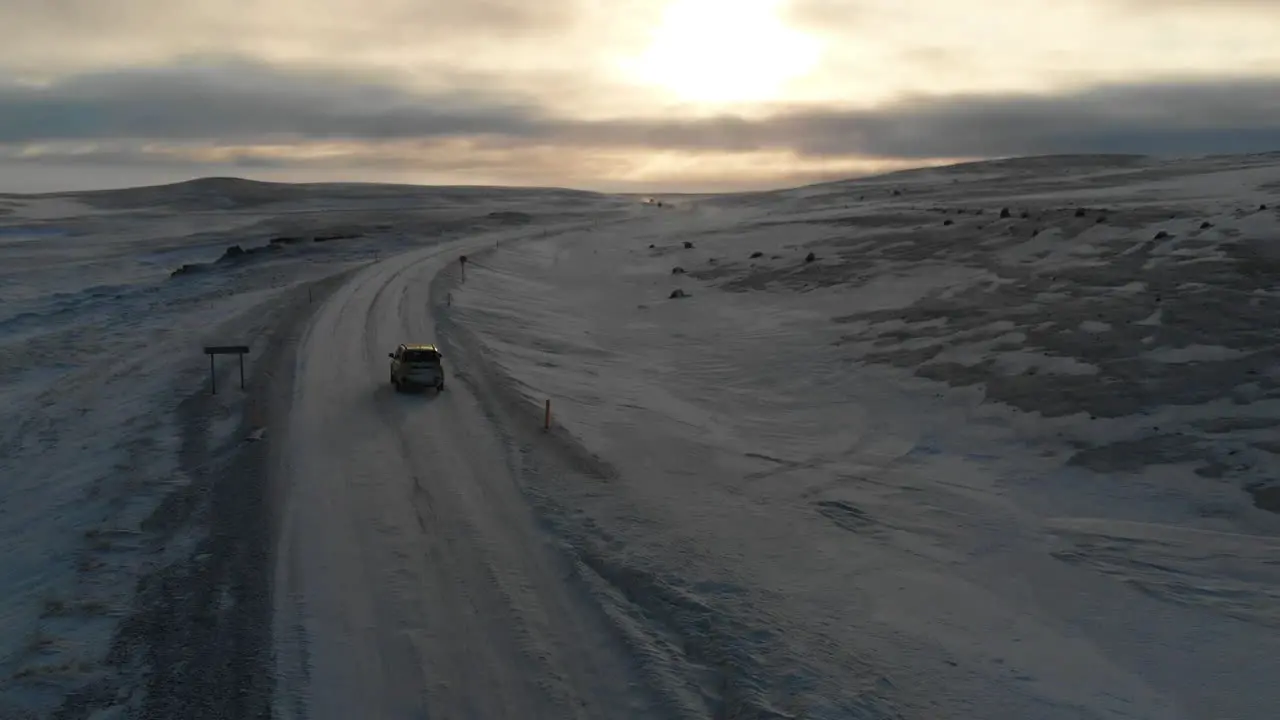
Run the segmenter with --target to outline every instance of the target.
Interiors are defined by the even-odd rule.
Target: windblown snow
[[[1280,443],[1280,337],[1280,155],[1166,161],[1124,156],[1045,157],[978,163],[765,193],[645,198],[550,190],[263,184],[227,179],[81,195],[0,197],[0,531],[6,602],[0,610],[0,717],[542,718],[1271,719],[1280,703]],[[440,342],[449,382],[443,393],[396,394],[385,357],[400,342]],[[205,344],[250,344],[243,391],[234,357],[217,357],[218,395],[210,394]]]

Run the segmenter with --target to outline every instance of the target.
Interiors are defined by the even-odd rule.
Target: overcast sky
[[[1182,155],[1280,150],[1280,0],[0,0],[0,192],[136,185],[217,174],[292,181],[337,180],[564,186],[608,190],[707,190],[776,187],[944,161],[1041,153],[1118,152]]]

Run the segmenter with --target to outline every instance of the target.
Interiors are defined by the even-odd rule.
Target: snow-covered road
[[[299,354],[295,393],[280,475],[287,479],[276,583],[278,664],[282,682],[278,716],[312,718],[587,718],[652,716],[651,700],[626,652],[596,606],[567,577],[573,574],[567,560],[546,543],[521,495],[510,453],[467,387],[450,372],[450,386],[442,393],[397,395],[389,383],[387,354],[399,343],[435,340],[430,303],[431,280],[479,241],[464,241],[405,254],[370,266],[337,292],[316,315]]]

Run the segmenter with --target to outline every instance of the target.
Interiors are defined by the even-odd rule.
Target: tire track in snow
[[[474,241],[406,254],[366,268],[320,311],[301,358],[287,455],[292,485],[280,562],[297,574],[277,573],[278,627],[301,621],[310,653],[308,684],[294,688],[306,717],[542,717],[553,718],[656,717],[648,690],[632,676],[630,658],[609,632],[601,611],[565,583],[567,561],[545,542],[510,470],[508,451],[464,386],[453,382],[443,394],[403,396],[390,391],[383,362],[388,346],[435,336],[428,306],[430,280],[456,253],[480,244]],[[301,649],[287,644],[280,649],[302,665]]]
[[[551,526],[574,557],[571,572],[580,585],[608,613],[612,632],[630,647],[648,684],[655,688],[674,718],[775,718],[788,716],[762,697],[753,678],[755,661],[735,640],[749,631],[702,602],[684,583],[618,548],[609,532],[547,492],[547,480],[554,477],[556,483],[611,483],[618,479],[614,468],[587,450],[562,428],[553,426],[549,433],[540,430],[541,412],[512,384],[519,385],[488,355],[470,330],[459,325],[441,300],[455,287],[456,279],[439,276],[433,289],[435,313],[446,351],[466,359],[469,369],[459,374],[482,404],[489,420],[508,434],[510,443],[520,447],[519,472],[534,476],[528,492],[543,522]]]

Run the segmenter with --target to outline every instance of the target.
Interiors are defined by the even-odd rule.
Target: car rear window
[[[408,362],[433,362],[439,359],[439,353],[427,350],[406,350],[404,354],[404,360]]]

